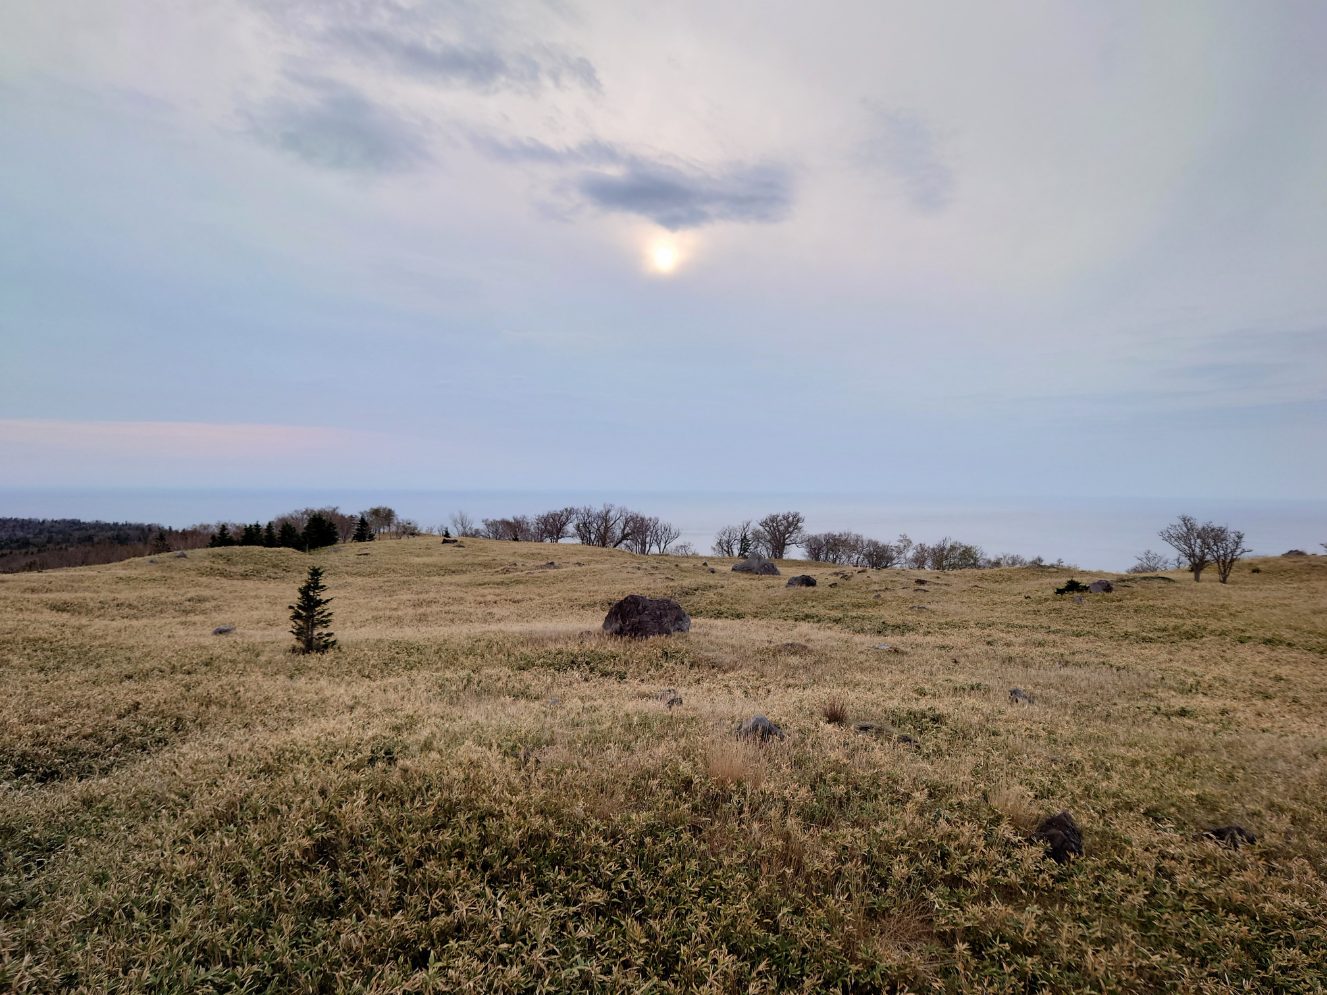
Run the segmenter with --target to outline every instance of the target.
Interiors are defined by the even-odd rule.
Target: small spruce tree
[[[297,642],[292,652],[307,654],[325,652],[337,646],[334,634],[326,628],[331,623],[332,613],[328,606],[333,599],[322,596],[326,589],[322,581],[322,568],[311,565],[305,582],[299,589],[296,603],[289,606],[292,625],[291,632]]]
[[[159,529],[152,541],[151,549],[153,553],[164,553],[169,552],[171,548],[169,540],[164,530]]]
[[[262,546],[270,548],[278,547],[279,543],[276,531],[273,522],[269,521],[266,526],[263,533],[263,539]]]
[[[353,542],[362,542],[373,541],[375,537],[373,530],[364,514],[360,514],[352,538]]]
[[[230,532],[228,525],[223,523],[209,541],[209,547],[226,547],[235,545],[236,541]]]

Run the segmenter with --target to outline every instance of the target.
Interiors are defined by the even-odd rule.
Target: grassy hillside
[[[1117,577],[1116,593],[1075,600],[1051,593],[1070,574],[1048,569],[929,574],[809,568],[821,586],[787,590],[784,580],[709,571],[699,560],[638,557],[611,551],[468,540],[462,549],[423,538],[300,553],[237,547],[0,580],[0,991],[40,992],[864,991],[1321,991],[1327,979],[1327,556],[1241,563],[1231,584]],[[675,596],[695,618],[691,634],[628,645],[597,632],[608,605],[627,593]],[[325,657],[292,657],[286,610],[309,562],[324,565],[341,648]],[[1025,840],[1036,820],[1064,808],[1083,826],[1087,856],[1062,868]],[[756,711],[783,725],[788,739],[765,748],[737,744],[731,730]],[[1258,844],[1234,851],[1197,837],[1200,829],[1232,821],[1258,832]],[[863,734],[821,716],[831,698],[879,730]],[[653,695],[669,686],[685,699],[670,712]],[[1033,705],[1010,704],[1013,685],[1035,694]]]

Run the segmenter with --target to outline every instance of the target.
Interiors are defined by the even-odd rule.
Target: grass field
[[[1076,601],[1052,593],[1070,574],[1048,568],[918,575],[785,564],[783,578],[735,575],[722,563],[579,548],[467,540],[462,549],[425,538],[302,553],[254,548],[216,549],[0,580],[0,992],[879,991],[1324,991],[1327,974],[1327,556],[1240,563],[1231,583],[1113,577],[1117,591]],[[633,644],[597,631],[609,604],[628,593],[675,596],[694,618],[690,634]],[[290,655],[287,610],[309,562],[324,566],[340,648],[324,657]],[[1062,868],[1025,838],[1040,818],[1068,808],[1084,830],[1086,857]],[[736,743],[732,729],[758,711],[783,726],[788,738],[763,748]],[[1236,821],[1260,837],[1237,852],[1199,837],[1200,830]],[[790,566],[820,578],[816,589],[785,589]],[[675,687],[685,703],[669,711],[654,695]],[[846,711],[846,724],[824,721],[831,700]],[[1032,692],[1034,704],[1011,704],[1012,686]]]

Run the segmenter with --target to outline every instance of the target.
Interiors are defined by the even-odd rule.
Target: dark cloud
[[[572,184],[579,197],[602,210],[643,216],[670,230],[700,227],[717,222],[772,223],[785,219],[791,211],[792,187],[789,171],[774,165],[732,166],[713,172],[631,158],[611,171],[595,170],[581,173]]]
[[[602,89],[595,67],[585,58],[545,45],[507,50],[495,43],[457,43],[439,37],[379,28],[343,27],[330,32],[327,37],[340,50],[378,63],[405,74],[485,92],[509,89],[534,92],[546,87],[577,86],[596,92]]]
[[[875,132],[862,147],[862,157],[868,168],[883,168],[899,183],[912,206],[922,213],[938,213],[946,209],[954,197],[955,179],[951,170],[941,157],[938,140],[933,130],[923,119],[907,111],[876,109],[875,114]]]
[[[251,131],[264,143],[321,167],[356,172],[392,172],[408,168],[430,159],[427,145],[419,129],[389,109],[368,99],[353,89],[329,80],[306,83],[307,99],[290,98],[272,102],[249,115]]]

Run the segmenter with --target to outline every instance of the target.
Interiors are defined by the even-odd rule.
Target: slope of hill
[[[467,540],[461,548],[422,538],[316,552],[237,547],[0,580],[0,990],[25,991],[738,991],[1321,990],[1327,958],[1327,730],[1327,557],[1241,563],[1231,584],[1115,576],[1115,593],[1073,599],[1051,593],[1071,575],[1047,568],[930,574],[809,568],[819,586],[789,590],[783,577],[738,576],[726,564],[589,549]],[[675,596],[695,619],[689,635],[624,644],[597,631],[609,604],[627,593]],[[341,648],[320,658],[290,655],[287,609],[309,563],[324,566]],[[1037,821],[1064,808],[1083,826],[1086,856],[1061,867],[1027,838]],[[780,723],[788,737],[763,748],[735,742],[733,728],[756,712]],[[1238,821],[1259,837],[1236,851],[1200,837],[1200,830]],[[684,702],[670,710],[655,695],[674,687]],[[843,705],[847,723],[824,721],[831,700]],[[1010,702],[1015,685],[1035,701]]]

